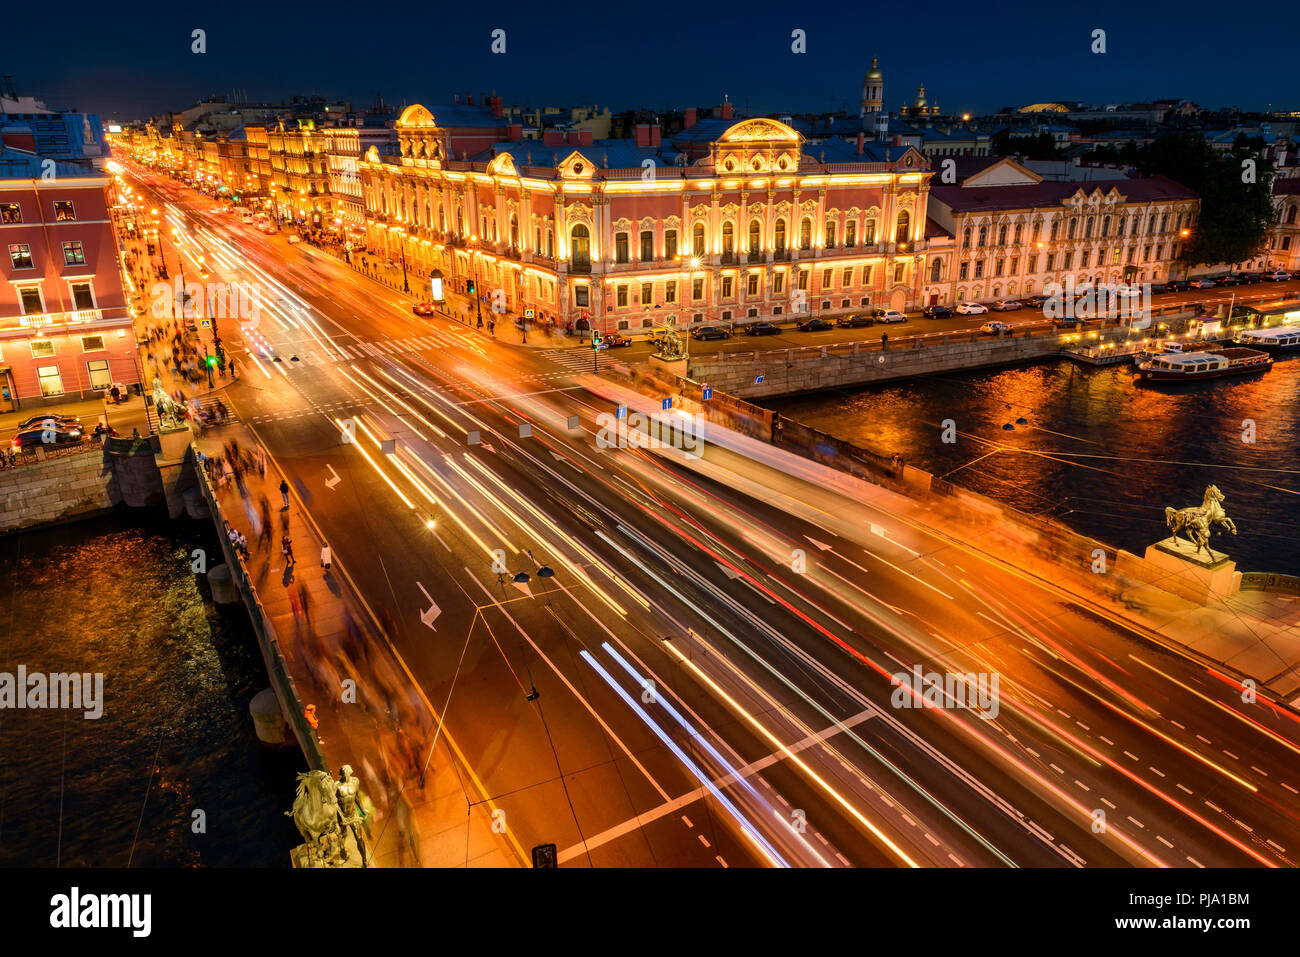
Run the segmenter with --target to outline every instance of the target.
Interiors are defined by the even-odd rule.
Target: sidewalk
[[[294,494],[289,510],[281,510],[280,473],[268,456],[264,476],[255,467],[243,472],[244,495],[223,466],[209,465],[223,519],[246,536],[251,557],[244,564],[278,639],[294,682],[315,709],[321,746],[333,770],[350,763],[376,808],[368,839],[376,867],[521,867],[523,850],[492,830],[492,807],[459,757],[445,727],[433,747],[436,716],[356,593],[336,558],[328,571],[321,566],[322,537]],[[250,453],[258,448],[255,437],[239,423],[210,427],[193,445],[210,458],[226,456],[224,446],[232,440]],[[287,531],[292,540],[293,564],[282,555],[281,536]],[[350,694],[344,680],[355,678],[355,688]]]

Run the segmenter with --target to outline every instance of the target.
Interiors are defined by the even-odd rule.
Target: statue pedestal
[[[347,860],[338,860],[328,865],[317,858],[313,858],[308,852],[307,844],[300,844],[290,850],[292,868],[362,868],[361,854],[355,838],[349,829],[344,829],[344,843],[347,853]],[[372,856],[368,861],[370,867],[375,866]]]
[[[1200,604],[1207,604],[1239,592],[1242,575],[1226,553],[1212,550],[1208,555],[1183,539],[1170,537],[1148,547],[1142,562],[1148,573],[1144,578],[1163,589]]]
[[[161,458],[165,461],[171,462],[183,460],[193,439],[193,435],[187,423],[175,429],[160,429],[159,434],[161,453]]]
[[[648,359],[650,367],[662,369],[681,378],[688,378],[688,359],[684,357],[679,359],[664,359],[655,354],[651,354]]]

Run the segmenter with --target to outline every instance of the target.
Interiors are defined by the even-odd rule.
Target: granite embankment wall
[[[121,504],[136,507],[161,504],[164,500],[163,488],[155,458],[156,444],[149,439],[138,441],[110,441],[106,447],[89,443],[77,448],[61,449],[49,454],[42,450],[27,453],[20,465],[0,471],[0,534],[71,521],[109,511]]]

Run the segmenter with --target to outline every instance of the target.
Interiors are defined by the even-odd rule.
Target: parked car
[[[1153,295],[1162,293],[1169,291],[1166,284],[1158,283],[1154,283],[1150,285],[1150,291]]]
[[[434,314],[435,308],[433,304],[429,302],[418,302],[412,306],[414,314],[422,316],[429,316]]]
[[[632,338],[618,333],[609,333],[602,338],[602,344],[609,348],[627,347],[632,345]]]
[[[42,427],[19,430],[12,439],[12,448],[19,449],[41,445],[56,445],[75,444],[82,439],[83,433],[79,428],[73,429],[56,426]]]
[[[1236,286],[1241,284],[1242,280],[1234,274],[1226,274],[1221,276],[1215,277],[1216,284],[1222,286]]]
[[[828,330],[834,328],[831,322],[818,318],[813,318],[798,323],[797,330],[807,332]]]
[[[1049,297],[1041,295],[1032,295],[1034,296],[1023,297],[1020,301],[1026,308],[1035,309],[1040,308],[1048,302]]]
[[[837,317],[835,321],[835,326],[843,328],[854,328],[870,326],[874,324],[874,319],[869,315],[860,313]]]
[[[1001,321],[990,321],[984,323],[980,328],[979,333],[986,335],[1001,335],[1005,333],[1009,333],[1012,329],[1011,324]]]
[[[748,325],[744,331],[746,335],[757,336],[779,334],[781,330],[775,325],[769,322],[759,322]]]
[[[956,313],[963,315],[977,315],[988,313],[988,308],[980,303],[970,302],[961,302],[956,307]]]
[[[1022,305],[1020,301],[1012,299],[1002,299],[995,302],[992,308],[995,311],[1015,311],[1021,309]]]
[[[692,333],[693,338],[703,341],[715,339],[724,339],[730,337],[730,333],[725,329],[719,326],[705,325],[696,328]]]
[[[1170,280],[1165,285],[1166,292],[1183,292],[1188,291],[1191,287],[1187,281],[1177,280]]]
[[[952,308],[944,305],[933,305],[926,307],[923,311],[924,317],[929,319],[950,318],[954,315]]]
[[[17,427],[20,431],[44,426],[49,423],[59,427],[80,430],[80,417],[60,415],[56,413],[49,414],[32,416],[18,423]]]
[[[1263,278],[1275,282],[1281,282],[1288,281],[1293,277],[1290,273],[1284,270],[1279,269],[1265,274]]]
[[[880,315],[876,317],[876,321],[887,324],[906,322],[907,318],[903,312],[896,310],[882,310]]]
[[[1262,281],[1263,277],[1259,272],[1246,272],[1238,274],[1238,276],[1243,284],[1257,284]]]
[[[1190,281],[1188,284],[1190,288],[1201,289],[1213,288],[1216,284],[1213,280],[1206,278],[1198,278]]]

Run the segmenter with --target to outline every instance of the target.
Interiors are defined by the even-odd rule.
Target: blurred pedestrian
[[[289,498],[289,486],[286,480],[282,478],[279,487],[283,500],[283,506],[281,511],[287,511],[290,505]]]
[[[282,552],[288,565],[293,566],[296,562],[292,549],[292,543],[290,535],[286,533],[282,537]]]
[[[331,570],[332,556],[330,545],[326,544],[321,547],[320,559],[321,567],[327,571]]]

